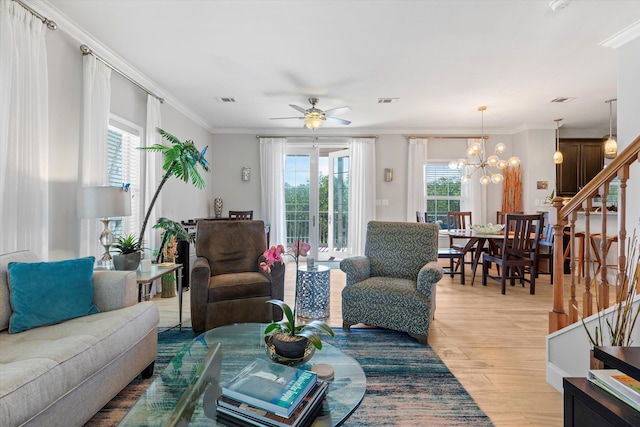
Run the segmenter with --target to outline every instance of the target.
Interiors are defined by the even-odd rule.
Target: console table
[[[563,378],[564,396],[564,426],[587,427],[624,426],[640,426],[640,412],[629,406],[619,399],[583,377],[583,378]],[[616,369],[636,379],[640,379],[640,347],[594,347],[594,357],[604,362],[606,369]]]

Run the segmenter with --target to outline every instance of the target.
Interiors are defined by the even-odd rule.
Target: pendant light
[[[559,132],[560,122],[564,119],[560,118],[554,120],[556,123],[556,150],[553,156],[554,163],[557,164],[562,164],[563,162],[563,155],[559,148]]]
[[[618,100],[616,99],[611,99],[604,102],[608,103],[610,108],[610,124],[609,135],[608,139],[604,142],[604,154],[605,158],[612,159],[617,156],[617,142],[612,133],[612,104]]]

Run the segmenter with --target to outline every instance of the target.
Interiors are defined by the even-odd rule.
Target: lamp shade
[[[131,199],[129,191],[124,191],[121,187],[101,186],[83,187],[79,188],[77,196],[77,212],[79,218],[103,218],[129,216],[131,215]]]

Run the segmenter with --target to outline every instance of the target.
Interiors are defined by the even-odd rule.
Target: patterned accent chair
[[[361,323],[406,332],[426,346],[429,326],[433,318],[436,305],[436,284],[443,276],[442,268],[437,264],[439,227],[435,224],[400,222],[383,222],[373,221],[368,224],[364,256],[349,257],[340,262],[340,269],[346,273],[346,285],[342,292],[342,306],[343,328],[346,332],[354,324]]]

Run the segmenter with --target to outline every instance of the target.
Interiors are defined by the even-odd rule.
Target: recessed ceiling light
[[[234,103],[236,102],[235,98],[231,97],[216,97],[216,99],[218,102],[229,103]]]
[[[549,102],[554,103],[566,103],[571,101],[575,99],[575,97],[557,97],[555,98],[550,100]]]
[[[399,98],[378,98],[378,101],[376,102],[383,104],[395,103],[399,101]]]

